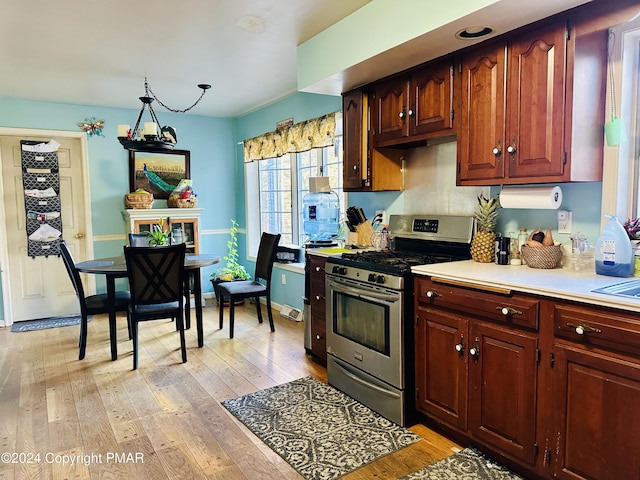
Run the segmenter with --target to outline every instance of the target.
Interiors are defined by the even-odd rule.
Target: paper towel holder
[[[501,186],[498,198],[502,208],[521,209],[553,209],[557,210],[561,205],[563,200],[563,195],[560,186],[546,186],[510,187]],[[504,199],[505,196],[509,196],[508,200]],[[537,203],[530,203],[535,200]],[[506,195],[501,195],[506,192]]]

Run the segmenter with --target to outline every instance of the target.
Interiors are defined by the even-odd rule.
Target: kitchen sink
[[[640,280],[632,280],[607,286],[592,290],[593,292],[629,297],[633,297],[640,298]]]

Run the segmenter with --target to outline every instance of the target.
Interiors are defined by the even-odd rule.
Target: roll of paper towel
[[[562,189],[558,186],[545,186],[543,187],[520,187],[504,188],[500,190],[499,197],[500,204],[503,208],[526,209],[557,209],[561,206],[562,200]]]

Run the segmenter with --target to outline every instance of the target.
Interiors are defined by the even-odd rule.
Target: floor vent
[[[291,320],[299,322],[303,320],[301,312],[297,309],[291,306],[284,304],[281,309],[280,315]]]

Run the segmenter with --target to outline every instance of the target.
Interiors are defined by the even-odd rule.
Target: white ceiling
[[[369,0],[183,0],[176,2],[142,0],[127,2],[123,0],[66,0],[62,2],[35,0],[3,0],[0,16],[0,97],[13,97],[67,103],[139,109],[138,97],[144,94],[145,75],[153,91],[164,103],[173,108],[186,108],[200,95],[197,83],[211,83],[212,87],[202,101],[191,113],[221,117],[239,116],[276,101],[296,91],[296,47],[371,1]],[[540,0],[502,0],[498,3],[517,5],[519,14],[513,25],[527,23],[527,4],[534,5]],[[553,9],[559,11],[588,0],[553,0]],[[251,33],[237,25],[248,16],[256,16],[256,20],[245,22],[248,27],[264,28],[263,33]],[[376,65],[374,58],[365,70],[368,77],[375,76]],[[334,94],[340,94],[343,85],[336,84]],[[351,76],[349,83],[357,85],[358,79]]]

